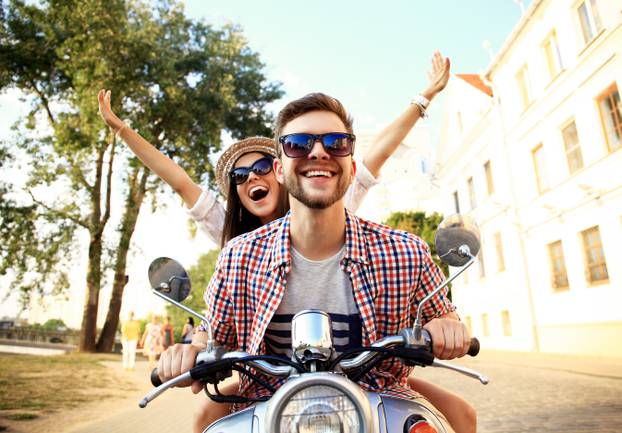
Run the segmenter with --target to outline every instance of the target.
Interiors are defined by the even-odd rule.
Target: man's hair
[[[336,114],[343,123],[348,133],[354,133],[352,128],[353,120],[339,100],[328,95],[318,92],[308,94],[287,104],[279,113],[276,119],[274,130],[275,130],[275,139],[277,146],[277,153],[280,158],[281,154],[281,146],[278,140],[286,124],[300,116],[313,111],[328,111]]]

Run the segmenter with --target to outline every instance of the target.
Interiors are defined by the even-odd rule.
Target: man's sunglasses
[[[251,171],[257,175],[260,176],[266,175],[272,171],[273,159],[271,156],[266,156],[257,160],[249,167],[237,167],[232,169],[229,173],[230,178],[236,185],[240,185],[246,182],[249,176]]]
[[[333,132],[322,134],[296,133],[281,136],[277,139],[282,146],[284,154],[291,158],[299,158],[307,156],[312,150],[316,141],[320,140],[325,151],[332,156],[337,157],[344,157],[353,154],[355,141],[355,135],[347,133]]]

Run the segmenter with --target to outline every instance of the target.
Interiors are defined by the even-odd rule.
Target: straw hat
[[[257,152],[277,157],[274,139],[263,137],[251,137],[234,143],[230,147],[225,150],[218,160],[215,170],[215,177],[220,190],[224,197],[227,198],[229,187],[229,173],[238,159],[245,154],[253,152]]]

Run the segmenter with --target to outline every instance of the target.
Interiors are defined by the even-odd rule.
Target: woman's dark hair
[[[224,224],[221,241],[221,247],[233,238],[245,233],[255,230],[263,225],[259,218],[248,211],[242,204],[237,192],[237,187],[235,183],[229,181],[229,188],[227,198],[227,205]],[[277,218],[283,216],[289,209],[288,195],[285,188],[281,186],[277,206]]]
[[[194,326],[194,321],[193,317],[188,316],[187,323],[191,325],[193,328]]]

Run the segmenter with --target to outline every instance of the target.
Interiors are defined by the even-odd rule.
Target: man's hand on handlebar
[[[205,349],[205,343],[196,343],[189,344],[176,344],[170,347],[161,354],[158,364],[158,375],[161,381],[164,382],[187,372],[195,366],[196,358],[199,353]],[[176,386],[183,387],[191,386],[192,391],[195,395],[204,388],[200,381],[191,381],[189,380]]]
[[[433,348],[433,353],[436,358],[443,360],[448,360],[463,356],[468,352],[471,342],[471,338],[468,330],[464,324],[458,320],[458,316],[454,313],[450,313],[442,317],[436,318],[425,324],[423,328],[429,332],[432,340]]]

